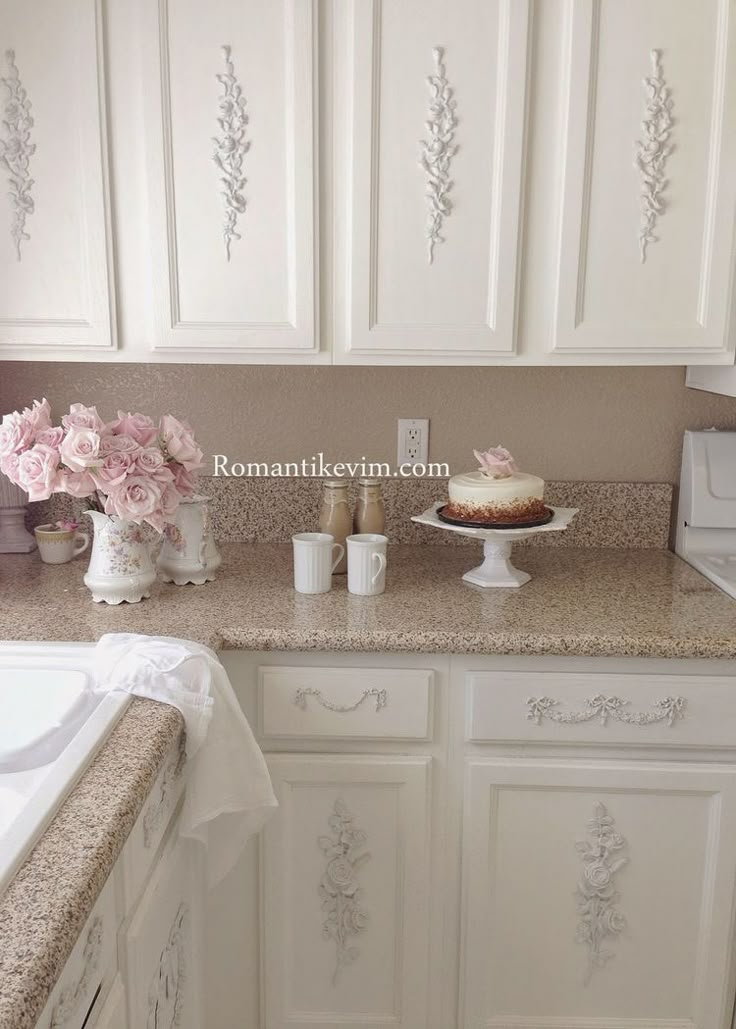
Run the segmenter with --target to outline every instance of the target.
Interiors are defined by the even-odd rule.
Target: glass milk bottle
[[[325,480],[323,484],[323,496],[319,522],[320,531],[331,534],[336,542],[344,547],[347,536],[352,533],[352,517],[348,497],[348,482],[341,480]],[[347,570],[347,551],[334,570],[334,574],[345,574]]]
[[[354,522],[354,533],[361,533],[383,534],[385,529],[385,515],[382,485],[380,479],[362,478],[358,480],[358,499]]]

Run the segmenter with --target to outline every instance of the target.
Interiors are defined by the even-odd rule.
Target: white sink
[[[4,889],[94,756],[131,698],[126,693],[98,694],[94,692],[90,669],[93,646],[76,644],[0,643],[0,893]]]

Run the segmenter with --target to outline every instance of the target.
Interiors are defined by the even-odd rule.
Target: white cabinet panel
[[[108,204],[103,7],[101,0],[1,0],[0,13],[0,283],[0,352],[13,356],[12,349],[22,347],[28,353],[45,348],[106,350],[115,346],[112,259]]]
[[[563,130],[560,137],[563,169],[556,311],[552,347],[554,354],[616,353],[625,364],[627,353],[681,356],[688,351],[717,355],[727,352],[736,187],[736,138],[735,11],[729,0],[567,0],[564,34]]]
[[[719,766],[637,765],[625,762],[560,762],[472,759],[467,762],[464,852],[463,1027],[567,1029],[723,1029],[730,1021],[734,998],[731,966],[736,854],[736,770]]]
[[[315,102],[315,0],[214,0],[204,5],[196,0],[158,1],[159,23],[146,49],[144,81],[146,91],[148,174],[157,320],[156,348],[243,353],[266,350],[308,352],[315,348]]]
[[[338,361],[361,355],[399,357],[403,354],[510,355],[515,350],[516,290],[527,58],[528,3],[519,0],[363,0],[347,0],[337,5],[335,94],[338,165],[336,170],[337,290],[336,344],[347,352]]]
[[[115,978],[107,998],[98,1019],[91,1024],[90,1029],[127,1029],[127,1011],[125,999],[125,989],[119,973]]]
[[[202,876],[200,847],[190,841],[173,838],[150,881],[125,936],[128,1001],[130,1027],[154,1029],[200,1029],[202,1022],[202,957],[200,943],[202,932]]]
[[[375,1029],[388,1024],[413,1029],[426,1029],[427,1019],[429,900],[429,758],[271,755],[269,765],[281,807],[263,831],[265,1026],[269,1029],[306,1029],[317,1024]]]

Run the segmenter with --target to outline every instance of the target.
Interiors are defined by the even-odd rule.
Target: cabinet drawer
[[[184,739],[183,733],[167,754],[154,786],[139,815],[122,852],[120,864],[122,871],[126,910],[131,911],[140,895],[151,870],[155,858],[184,788],[185,780],[184,770],[185,766]]]
[[[97,1009],[101,1007],[109,983],[116,973],[116,954],[117,924],[114,881],[114,875],[110,875],[67,961],[42,1015],[36,1024],[36,1029],[78,1029],[95,1023]]]
[[[262,737],[419,739],[428,740],[431,736],[433,671],[422,669],[292,667],[269,666],[259,668],[260,725]]]
[[[500,671],[480,671],[467,673],[468,706],[467,739],[478,742],[510,742],[632,744],[651,746],[736,746],[736,678],[627,674],[543,673]]]

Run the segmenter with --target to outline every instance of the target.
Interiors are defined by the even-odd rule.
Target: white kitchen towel
[[[278,805],[263,755],[237,700],[226,672],[215,653],[205,646],[177,638],[127,634],[105,634],[96,645],[94,659],[96,689],[103,691],[120,690],[172,705],[182,713],[185,722],[188,783],[180,823],[180,835],[200,840],[207,847],[207,877],[210,887],[220,881],[235,864],[248,839],[259,830]]]

